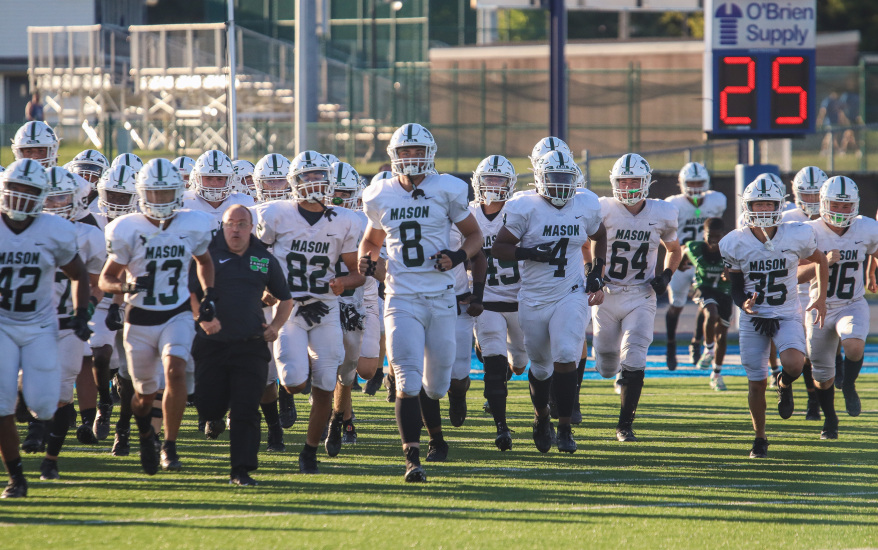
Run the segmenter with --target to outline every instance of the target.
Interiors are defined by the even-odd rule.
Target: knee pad
[[[620,362],[620,352],[599,352],[595,351],[595,368],[600,375],[604,378],[612,378],[618,373],[621,367]]]
[[[639,370],[621,370],[621,377],[618,381],[618,384],[621,385],[637,384],[639,382],[641,385],[645,377],[645,371]]]

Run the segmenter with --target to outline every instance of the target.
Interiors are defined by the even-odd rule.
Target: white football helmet
[[[512,196],[517,179],[514,167],[510,161],[501,155],[491,155],[480,162],[473,174],[471,181],[476,201],[488,205],[494,202],[501,202],[509,200]]]
[[[834,176],[823,183],[819,193],[820,205],[819,211],[822,218],[827,224],[839,227],[848,227],[858,214],[859,204],[859,193],[857,185],[852,179],[842,176]],[[840,203],[848,203],[852,205],[849,212],[837,212],[832,210],[831,202]]]
[[[105,156],[97,150],[91,149],[86,149],[75,156],[70,163],[69,171],[80,176],[86,180],[91,184],[94,190],[98,182],[103,173],[109,166],[109,162]]]
[[[305,201],[318,203],[322,203],[326,197],[331,197],[333,193],[333,183],[330,178],[331,167],[324,156],[314,150],[308,150],[300,153],[293,159],[287,179],[293,191],[293,199],[299,202]]]
[[[548,152],[538,161],[534,170],[534,185],[538,194],[551,202],[554,206],[561,207],[574,197],[578,184],[578,173],[575,167],[575,162],[571,156],[562,151]]]
[[[778,186],[780,190],[782,197],[787,198],[786,185],[781,178],[777,175],[773,173],[763,173],[758,175],[755,179],[766,178],[772,183]]]
[[[172,160],[173,165],[177,168],[186,184],[187,190],[190,186],[190,179],[191,173],[195,165],[196,161],[190,157],[186,156],[181,156]]]
[[[256,194],[255,187],[253,180],[253,174],[255,166],[251,161],[241,159],[232,162],[235,175],[233,187],[234,186],[236,192],[248,194],[255,198]]]
[[[98,197],[98,208],[110,219],[133,212],[135,208],[136,188],[136,180],[137,174],[130,166],[119,164],[105,171],[97,185]]]
[[[706,168],[701,164],[697,162],[689,162],[681,168],[678,177],[678,181],[681,189],[684,194],[691,198],[698,198],[705,194],[710,188],[710,176]]]
[[[206,201],[215,202],[223,201],[232,193],[232,182],[235,175],[232,162],[226,154],[218,150],[209,150],[201,155],[197,160],[190,174],[189,186]],[[212,177],[219,178],[219,185],[213,184],[206,186],[203,181],[203,177]]]
[[[538,161],[548,152],[560,151],[565,153],[573,159],[573,155],[567,144],[562,139],[550,136],[542,139],[534,145],[531,155],[528,157],[531,162],[533,168],[535,169]]]
[[[393,134],[387,147],[387,152],[391,160],[392,173],[409,176],[434,173],[435,157],[437,150],[436,142],[432,134],[422,125],[415,123],[407,123],[396,130]],[[411,158],[400,158],[397,152],[398,148],[420,146],[426,148],[423,156]]]
[[[321,153],[330,165],[332,165],[336,163],[341,162],[339,158],[333,154],[329,153]]]
[[[31,216],[36,216],[42,211],[45,197],[49,187],[48,174],[40,162],[32,159],[24,159],[15,161],[8,166],[0,180],[0,211],[14,221],[22,221]]]
[[[389,171],[381,171],[374,175],[369,182],[370,185],[375,183],[384,179],[390,179],[394,177],[393,172]]]
[[[615,163],[610,172],[610,181],[615,199],[626,205],[633,205],[647,198],[652,179],[652,171],[650,165],[640,154],[630,153],[622,156]],[[624,179],[638,179],[641,183],[636,187],[620,188],[620,181]]]
[[[339,206],[348,209],[355,210],[361,197],[362,189],[360,182],[360,176],[353,166],[344,162],[336,162],[331,165],[330,178],[333,188],[332,192],[326,195],[324,202],[327,206]],[[335,197],[334,194],[338,192],[345,192],[350,194],[346,197]]]
[[[823,184],[828,178],[824,171],[815,166],[806,166],[796,174],[792,183],[795,205],[810,217],[820,215],[820,199],[819,195]]]
[[[16,160],[27,158],[40,162],[44,168],[50,168],[57,165],[59,141],[53,129],[43,121],[29,121],[18,129],[13,139],[12,149]],[[45,152],[35,151],[44,148]],[[28,148],[33,151],[25,152]]]
[[[253,178],[256,190],[256,198],[261,202],[290,199],[292,191],[287,177],[290,169],[290,161],[282,155],[275,153],[263,156],[257,163],[254,169]]]
[[[55,166],[46,170],[49,184],[44,201],[43,212],[54,214],[69,220],[75,219],[82,204],[83,189],[70,171],[64,168]]]
[[[766,228],[775,226],[780,223],[784,207],[785,197],[779,187],[767,177],[760,176],[746,186],[742,196],[742,211],[744,223],[749,226]],[[753,210],[754,203],[766,201],[774,202],[775,206],[772,210],[759,212]]]
[[[166,220],[172,218],[181,206],[185,185],[179,172],[169,159],[157,158],[149,161],[138,173],[135,186],[141,212],[148,217],[157,220]]]
[[[139,172],[144,165],[142,159],[138,156],[132,153],[125,153],[117,156],[111,163],[111,167],[118,164],[123,164],[128,166],[132,168],[135,172]]]

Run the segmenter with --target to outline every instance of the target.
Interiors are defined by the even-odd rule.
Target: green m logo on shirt
[[[262,259],[252,256],[250,258],[250,269],[258,272],[267,273],[269,265],[269,258],[264,258]]]

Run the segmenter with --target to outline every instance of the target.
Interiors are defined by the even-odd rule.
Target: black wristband
[[[482,303],[484,295],[485,283],[473,282],[472,287],[472,295],[474,299],[471,301]]]
[[[460,264],[467,260],[467,255],[466,251],[462,249],[459,249],[455,251],[449,251],[447,250],[441,251],[452,260],[452,267],[455,267]]]
[[[208,287],[204,289],[204,299],[206,299],[215,302],[217,301],[217,294],[214,287]]]
[[[667,283],[669,283],[672,277],[673,273],[673,271],[669,268],[667,268],[662,272],[661,276],[663,280]]]
[[[520,247],[515,247],[515,260],[519,261],[528,260],[532,257],[532,251],[530,248]]]
[[[602,275],[603,274],[603,270],[605,266],[605,260],[602,258],[597,257],[599,258],[594,258],[593,263],[593,265],[592,269],[596,271],[600,274]]]
[[[74,313],[74,317],[81,318],[88,320],[90,317],[89,312],[88,314],[88,309],[83,307],[79,307],[81,308],[76,308]]]

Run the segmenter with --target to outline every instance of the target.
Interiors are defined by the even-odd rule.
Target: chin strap
[[[774,251],[775,249],[772,241],[764,227],[760,226],[760,229],[764,236],[766,240],[763,244],[765,248],[770,251]]]

